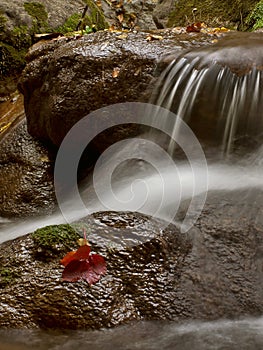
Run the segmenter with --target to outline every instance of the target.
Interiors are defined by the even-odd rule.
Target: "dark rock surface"
[[[25,116],[21,115],[21,121],[17,121],[11,130],[10,129],[0,143],[0,177],[1,181],[0,192],[0,216],[6,217],[29,216],[36,215],[40,213],[47,214],[53,212],[55,199],[53,187],[53,165],[54,161],[46,148],[37,140],[28,134],[26,124]]]
[[[20,327],[67,328],[76,329],[85,328],[92,329],[115,326],[133,320],[145,320],[164,319],[168,320],[229,318],[241,316],[262,314],[263,309],[262,274],[263,252],[262,254],[263,239],[262,210],[253,200],[262,201],[262,194],[253,192],[245,194],[248,201],[244,201],[244,193],[225,195],[219,207],[217,194],[209,199],[210,203],[205,209],[196,226],[191,229],[187,235],[181,235],[173,224],[162,231],[162,222],[137,213],[117,213],[107,212],[94,214],[84,220],[90,231],[89,240],[93,251],[104,256],[107,262],[108,272],[98,283],[91,287],[85,282],[69,283],[61,282],[62,269],[58,261],[74,246],[59,243],[52,248],[44,250],[28,235],[2,244],[0,256],[1,268],[1,284],[0,325],[5,328]],[[121,234],[129,228],[137,245],[118,247],[105,238],[117,233]],[[142,235],[150,239],[140,243]]]
[[[93,251],[104,256],[107,262],[108,273],[95,285],[91,287],[85,282],[75,283],[68,283],[60,281],[62,270],[59,261],[71,247],[57,246],[57,250],[51,259],[44,259],[42,254],[30,235],[2,244],[0,256],[2,271],[12,268],[14,279],[8,284],[2,279],[0,295],[1,303],[0,323],[1,327],[19,327],[86,328],[95,329],[103,327],[111,327],[132,320],[169,318],[173,314],[180,313],[180,309],[176,311],[169,305],[173,296],[176,280],[180,275],[184,259],[190,248],[189,242],[174,232],[174,228],[167,229],[164,233],[160,231],[158,221],[154,220],[148,221],[146,216],[138,214],[124,214],[104,213],[86,219],[91,231],[95,231],[97,237],[106,233],[110,234],[116,226],[120,232],[125,229],[130,228],[134,234],[155,235],[153,239],[148,242],[128,248],[116,249],[109,244],[100,245],[91,238],[89,240]]]
[[[197,65],[197,68],[211,67],[215,61],[219,66],[228,67],[234,73],[239,76],[248,74],[252,69],[263,70],[263,41],[262,34],[257,32],[249,33],[231,32],[226,35],[223,40],[219,41],[209,48],[202,48],[190,51],[184,56],[190,60],[197,56],[201,58]]]
[[[143,96],[155,73],[156,64],[162,56],[169,52],[202,45],[211,44],[213,36],[205,34],[193,35],[184,34],[180,35],[170,30],[156,33],[163,36],[163,40],[146,40],[150,33],[144,32],[99,32],[75,39],[62,39],[32,46],[27,58],[28,64],[23,73],[19,87],[25,98],[25,110],[28,122],[28,128],[31,135],[46,141],[50,141],[58,147],[65,135],[76,122],[91,112],[105,106],[117,103],[143,100],[147,101],[148,96]]]

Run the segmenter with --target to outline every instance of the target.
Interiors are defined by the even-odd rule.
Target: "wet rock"
[[[38,141],[28,134],[26,124],[25,116],[23,110],[18,119],[11,123],[11,119],[8,120],[12,125],[2,137],[0,145],[0,176],[1,180],[0,193],[0,216],[5,217],[29,216],[41,213],[45,214],[53,212],[55,198],[53,188],[53,164],[54,160],[50,152]]]
[[[92,329],[115,326],[133,320],[155,320],[212,319],[262,314],[263,309],[262,278],[263,247],[262,234],[263,230],[262,213],[254,199],[262,200],[262,195],[253,191],[244,199],[244,193],[227,195],[218,207],[218,193],[212,196],[197,224],[186,235],[182,235],[174,225],[164,228],[164,222],[138,213],[115,213],[111,212],[97,213],[72,226],[79,234],[84,225],[88,230],[90,243],[93,251],[104,256],[107,262],[108,273],[97,283],[90,288],[86,282],[68,283],[61,281],[62,268],[58,264],[66,252],[76,247],[74,243],[77,234],[67,225],[45,228],[32,234],[2,244],[0,253],[1,269],[1,302],[0,325],[5,328],[22,327],[63,328],[77,329],[84,328]],[[60,231],[57,242],[53,240],[47,244],[50,231]],[[131,233],[122,246],[116,241],[116,237],[124,236],[127,232]]]
[[[160,222],[152,220],[143,215],[134,213],[101,213],[84,219],[91,233],[88,237],[93,251],[104,256],[107,262],[107,275],[103,276],[99,282],[91,287],[85,282],[71,283],[61,282],[61,276],[62,270],[59,261],[67,251],[76,247],[73,235],[71,247],[66,240],[64,243],[53,243],[54,254],[47,258],[43,253],[43,240],[34,240],[31,234],[11,242],[7,242],[2,245],[0,256],[2,275],[2,281],[9,270],[10,283],[1,283],[0,325],[5,328],[18,327],[69,328],[73,329],[84,328],[95,329],[103,327],[111,327],[131,320],[168,318],[177,311],[171,309],[170,304],[178,278],[186,255],[191,247],[188,241],[177,233],[174,227],[168,228],[162,232]],[[98,243],[94,238],[118,231],[120,235],[123,230],[130,229],[134,236],[155,236],[142,244],[135,239],[135,245],[119,248],[101,239]],[[68,232],[65,224],[60,231]],[[51,246],[45,247],[47,251],[51,251]]]
[[[211,36],[205,34],[195,35],[179,35],[170,30],[158,33],[163,36],[163,40],[146,40],[150,33],[138,32],[99,32],[78,38],[72,39],[67,38],[33,46],[27,58],[28,63],[21,79],[19,87],[25,98],[25,107],[28,123],[28,128],[31,135],[46,141],[50,141],[58,147],[65,135],[76,122],[91,112],[105,106],[122,102],[142,100],[146,101],[148,97],[143,96],[154,75],[156,65],[162,55],[176,49],[180,51],[184,48],[209,44],[211,40]]]
[[[199,56],[200,60],[195,67],[199,69],[206,67],[211,67],[215,62],[220,66],[229,68],[231,72],[239,76],[249,74],[254,69],[263,71],[263,39],[261,33],[249,33],[231,32],[226,34],[224,38],[213,45],[209,48],[203,48],[190,51],[183,56],[190,60],[194,57]]]

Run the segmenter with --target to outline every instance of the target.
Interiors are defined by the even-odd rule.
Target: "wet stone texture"
[[[169,29],[156,32],[99,32],[76,38],[62,38],[47,42],[40,42],[32,47],[27,57],[28,63],[20,81],[19,87],[25,98],[25,111],[27,116],[29,133],[34,136],[59,146],[63,138],[73,125],[91,112],[103,107],[121,102],[148,101],[148,96],[144,95],[155,74],[156,65],[162,56],[172,51],[181,52],[182,49],[211,44],[213,36],[206,34],[179,34]],[[126,132],[122,131],[121,135],[131,136],[137,131],[127,127]],[[149,35],[162,35],[163,40],[147,39]],[[98,148],[104,142],[109,144],[109,138],[105,137],[102,141],[97,142]],[[117,131],[110,141],[113,143],[120,137]]]
[[[1,180],[0,193],[0,216],[5,217],[30,216],[35,215],[40,213],[47,214],[53,211],[55,203],[55,198],[53,186],[53,165],[54,161],[52,157],[45,147],[37,140],[28,134],[25,117],[21,116],[21,120],[16,121],[13,126],[2,139],[0,145],[0,176]]]
[[[91,287],[85,282],[69,283],[61,281],[62,269],[58,262],[66,252],[76,247],[73,240],[71,245],[66,246],[60,243],[46,253],[30,235],[25,236],[1,245],[0,259],[2,271],[10,271],[2,274],[0,296],[0,325],[5,328],[20,327],[64,328],[77,329],[83,328],[92,329],[115,326],[133,320],[147,320],[164,319],[169,320],[230,318],[241,316],[262,314],[263,309],[262,266],[263,226],[259,219],[263,215],[257,204],[253,206],[255,195],[259,201],[263,195],[253,193],[249,194],[250,212],[243,200],[233,206],[233,194],[227,196],[219,207],[217,195],[210,199],[196,225],[185,235],[179,233],[176,227],[172,225],[164,229],[163,222],[140,214],[132,213],[116,213],[110,212],[98,213],[84,219],[79,227],[84,224],[88,227],[89,239],[93,251],[104,256],[107,262],[108,272],[98,283]],[[130,229],[131,236],[121,248],[115,237]]]
[[[57,245],[55,255],[43,258],[43,251],[35,244],[30,235],[2,244],[0,256],[1,269],[10,271],[11,280],[8,284],[2,277],[0,295],[0,325],[7,328],[12,327],[89,328],[111,327],[130,320],[147,319],[168,319],[180,312],[169,303],[173,297],[176,283],[180,276],[185,257],[189,252],[191,246],[187,240],[176,233],[174,227],[168,228],[162,233],[160,222],[149,219],[141,214],[123,213],[101,213],[85,219],[85,223],[89,225],[91,232],[96,232],[96,236],[115,230],[123,230],[131,227],[134,234],[155,235],[152,239],[144,243],[119,249],[108,243],[99,245],[89,237],[92,250],[104,256],[106,260],[108,272],[98,283],[91,287],[85,282],[69,283],[61,281],[62,268],[58,262],[70,248],[62,245]],[[73,240],[71,249],[77,247]]]

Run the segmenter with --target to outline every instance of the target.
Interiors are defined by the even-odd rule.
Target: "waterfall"
[[[263,49],[262,40],[258,34],[248,34],[241,38],[228,37],[209,47],[184,52],[171,62],[163,72],[158,80],[151,102],[174,112],[179,117],[174,120],[172,138],[177,139],[180,128],[180,118],[189,124],[200,139],[219,145],[224,154],[229,155],[238,139],[261,137],[263,130]],[[171,141],[168,148],[169,152],[173,152],[174,143]]]
[[[253,151],[238,159],[230,155],[240,139],[247,138],[258,144],[263,130],[263,71],[263,48],[261,35],[244,34],[240,38],[227,37],[216,44],[181,53],[178,57],[171,56],[170,63],[158,79],[150,104],[134,103],[116,104],[91,113],[86,120],[78,122],[63,141],[56,160],[55,181],[59,208],[52,216],[26,220],[22,222],[8,223],[1,219],[2,232],[0,238],[0,243],[27,233],[45,225],[72,222],[94,212],[103,210],[136,211],[175,223],[177,211],[183,201],[189,203],[188,219],[194,224],[204,205],[207,191],[230,191],[253,188],[262,188],[262,148],[254,147]],[[149,135],[134,138],[110,148],[112,152],[104,152],[96,165],[93,178],[89,177],[79,187],[77,181],[77,166],[83,149],[79,150],[73,162],[69,156],[82,142],[86,143],[86,130],[92,130],[92,120],[100,118],[102,131],[109,127],[123,123],[135,123],[150,126],[169,135],[171,139],[167,152],[155,145]],[[231,157],[227,160],[209,156],[202,151],[199,141],[222,149],[223,153]],[[175,143],[181,147],[187,157],[174,162],[173,156]],[[70,183],[76,194],[71,197],[59,192],[65,181]],[[132,167],[132,159],[136,159],[135,168]],[[76,132],[74,139],[69,138]],[[146,167],[147,161],[152,166]],[[193,133],[186,123],[193,129]]]

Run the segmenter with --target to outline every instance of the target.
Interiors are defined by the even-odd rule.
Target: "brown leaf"
[[[112,77],[114,78],[118,77],[120,70],[121,69],[117,67],[113,69],[112,73]]]
[[[117,17],[120,23],[122,23],[124,18],[123,13],[122,13],[117,16]]]
[[[187,26],[186,30],[188,33],[193,32],[200,32],[202,28],[206,28],[207,27],[205,23],[201,22],[196,22],[194,23],[190,24],[192,25]]]
[[[146,38],[147,41],[160,40],[164,39],[163,38],[163,37],[159,35],[149,34]]]

